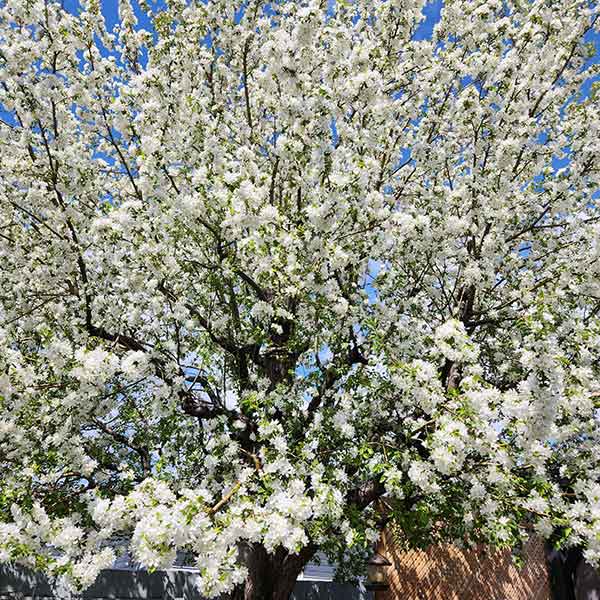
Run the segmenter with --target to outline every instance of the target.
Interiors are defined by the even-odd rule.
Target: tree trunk
[[[582,554],[580,549],[574,548],[558,551],[547,545],[546,548],[546,557],[549,569],[550,585],[553,600],[576,600],[576,596],[575,592],[577,568],[582,559]]]
[[[273,554],[269,554],[262,545],[254,544],[240,548],[240,557],[248,570],[248,575],[244,584],[235,589],[229,596],[230,600],[288,600],[294,588],[297,579],[303,568],[316,552],[316,548],[310,545],[302,549],[299,554],[291,554],[280,548]]]
[[[553,600],[598,600],[600,596],[600,572],[585,561],[581,548],[576,547],[558,551],[547,545],[546,553],[549,570],[551,591]]]

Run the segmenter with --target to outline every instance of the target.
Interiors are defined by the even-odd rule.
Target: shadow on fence
[[[516,568],[509,551],[494,551],[483,546],[464,550],[450,544],[430,546],[427,550],[405,550],[396,541],[392,532],[385,532],[379,549],[392,563],[390,570],[390,591],[376,594],[378,600],[503,600],[550,600],[551,596],[543,541],[534,537],[524,546],[524,568]]]
[[[199,600],[199,595],[195,584],[196,574],[192,571],[179,570],[159,571],[152,573],[141,571],[105,570],[100,575],[94,585],[81,594],[81,598],[89,599],[132,600]],[[29,570],[11,565],[0,565],[0,598],[9,598],[16,600],[45,600],[59,597],[46,577]],[[306,581],[297,581],[291,600],[370,600],[372,596],[352,585],[328,582]]]

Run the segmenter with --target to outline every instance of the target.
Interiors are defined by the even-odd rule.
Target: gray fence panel
[[[105,570],[100,575],[94,585],[81,595],[81,599],[101,600],[199,600],[197,590],[194,584],[195,576],[193,572],[178,570],[160,571],[152,573],[141,571]],[[4,564],[0,566],[0,598],[7,598],[25,600],[42,600],[55,598],[55,593],[48,581],[43,575],[16,566]],[[291,600],[370,600],[373,595],[348,584],[305,580],[297,582]]]
[[[362,591],[356,587],[349,584],[317,581],[313,582],[309,581],[297,581],[292,597],[293,600],[371,600],[372,594],[368,592]]]

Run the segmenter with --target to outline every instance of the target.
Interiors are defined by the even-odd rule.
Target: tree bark
[[[248,575],[244,584],[236,588],[229,596],[229,600],[288,600],[294,588],[297,579],[303,568],[316,552],[316,548],[311,545],[304,548],[297,554],[291,554],[283,549],[279,549],[273,554],[269,554],[263,546],[256,544],[240,547],[240,557],[248,570]]]
[[[578,547],[557,551],[547,544],[546,554],[549,570],[551,591],[553,600],[598,600],[600,596],[600,572],[584,560],[582,549]]]
[[[576,548],[572,548],[561,551],[555,550],[550,545],[546,545],[546,559],[548,564],[550,581],[550,586],[553,600],[576,600],[575,590],[577,569],[579,564],[582,560],[582,555],[580,549]]]

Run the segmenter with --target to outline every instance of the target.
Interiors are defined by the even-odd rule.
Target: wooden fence
[[[537,538],[531,538],[524,550],[525,565],[521,570],[515,566],[508,551],[492,551],[484,546],[463,550],[451,545],[432,546],[425,551],[416,550],[404,551],[394,541],[393,535],[388,531],[383,534],[378,551],[393,563],[389,570],[390,590],[376,593],[376,600],[548,600],[552,599],[543,541]]]

